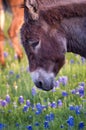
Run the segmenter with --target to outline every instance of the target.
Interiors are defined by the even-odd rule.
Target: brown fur
[[[55,76],[56,75],[64,64],[65,62],[65,55],[66,51],[76,53],[86,58],[86,0],[78,0],[80,1],[72,0],[64,0],[66,1],[60,0],[54,0],[54,2],[53,4],[53,0],[46,0],[46,2],[42,0],[37,0],[38,6],[38,10],[33,10],[39,15],[38,19],[33,19],[33,15],[28,8],[28,6],[24,5],[25,6],[24,11],[25,9],[25,20],[21,30],[21,36],[22,42],[28,58],[30,67],[30,71],[33,72],[41,68],[45,70],[47,72],[54,72]],[[36,50],[36,45],[37,41],[41,41],[41,45],[37,52]],[[33,43],[31,46],[30,42],[34,42]],[[30,5],[33,7],[34,7],[34,5]],[[45,89],[44,87],[43,85],[43,89]],[[40,77],[42,75],[41,73]],[[34,44],[34,48],[33,46]]]
[[[12,14],[12,21],[8,31],[9,37],[11,40],[16,53],[17,53],[19,59],[21,59],[23,55],[21,47],[19,43],[19,39],[17,35],[18,35],[19,31],[20,28],[23,23],[24,9],[20,7],[21,5],[22,3],[23,5],[23,0],[16,0],[18,1],[14,0],[8,0],[8,3],[11,8]],[[3,53],[0,55],[1,57],[2,55],[4,60],[3,51],[2,49],[3,47],[3,41],[5,40],[4,37],[5,37],[3,34],[3,40],[1,40],[2,35],[1,34],[1,29],[0,31],[0,48],[1,52],[0,53]],[[2,65],[5,64],[5,60],[1,61],[3,60],[1,60],[2,58],[0,58],[0,61]],[[1,9],[3,9],[2,4],[2,0],[0,0]]]

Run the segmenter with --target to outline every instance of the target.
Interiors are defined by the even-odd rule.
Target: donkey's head
[[[56,26],[54,26],[48,25],[46,21],[39,15],[39,18],[37,19],[38,15],[36,18],[34,15],[36,14],[36,12],[34,13],[31,12],[31,14],[28,10],[29,5],[26,5],[27,7],[26,11],[28,12],[28,16],[25,18],[25,22],[23,26],[22,25],[21,34],[22,42],[27,56],[29,61],[29,65],[31,76],[36,86],[39,88],[47,91],[51,90],[54,86],[54,79],[57,74],[62,66],[64,65],[65,59],[65,54],[66,50],[65,48],[66,40],[63,34],[59,28],[58,30]],[[32,16],[33,20],[32,21],[31,16],[32,14],[33,16]],[[36,20],[34,19],[35,17],[36,19]],[[28,18],[29,16],[29,20]]]

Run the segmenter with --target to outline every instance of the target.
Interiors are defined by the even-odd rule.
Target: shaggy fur
[[[25,20],[21,30],[21,36],[22,42],[28,58],[29,59],[30,71],[33,72],[40,69],[41,68],[45,70],[45,71],[49,73],[52,72],[56,75],[65,63],[65,55],[66,51],[76,53],[86,58],[86,0],[78,0],[80,1],[73,0],[69,1],[69,0],[62,1],[64,0],[46,0],[46,2],[45,2],[42,0],[37,0],[38,4],[38,9],[33,11],[39,15],[38,19],[33,19],[32,13],[30,13],[30,9],[27,8],[29,7],[25,5],[24,12]],[[41,41],[41,45],[37,52],[36,51],[37,41]],[[31,5],[31,6],[35,8],[34,5]],[[31,45],[30,43],[32,42],[33,44]],[[43,89],[45,89],[44,87],[43,85]],[[33,47],[34,44],[34,49]],[[53,6],[52,4],[53,2]]]

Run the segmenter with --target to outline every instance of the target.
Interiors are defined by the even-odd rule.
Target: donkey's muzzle
[[[49,81],[45,80],[37,80],[35,83],[35,84],[38,88],[43,90],[48,91],[52,89],[53,89],[54,86],[53,81],[54,80]]]

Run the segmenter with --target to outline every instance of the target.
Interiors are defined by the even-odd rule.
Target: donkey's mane
[[[67,0],[63,1],[65,0],[45,0],[48,2],[45,2],[42,0],[38,0],[40,1],[39,6],[40,17],[41,16],[42,16],[48,24],[52,25],[53,24],[57,24],[57,22],[62,22],[60,21],[64,18],[68,18],[66,19],[73,17],[86,17],[86,0],[69,0],[71,1]],[[41,2],[43,1],[43,3]],[[46,3],[46,5],[44,4]],[[51,3],[53,4],[50,4]]]
[[[41,8],[48,9],[49,8],[61,6],[69,4],[77,4],[86,3],[86,0],[36,0],[38,3],[40,8],[43,9]]]

